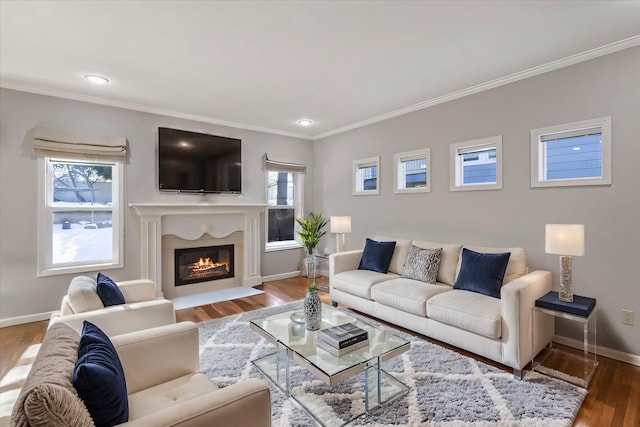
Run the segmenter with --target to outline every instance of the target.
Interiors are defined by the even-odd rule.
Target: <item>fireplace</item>
[[[202,282],[231,278],[234,278],[234,244],[222,245],[186,248],[174,250],[175,275],[175,286],[179,286]]]

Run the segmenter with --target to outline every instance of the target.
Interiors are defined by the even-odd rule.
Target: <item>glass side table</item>
[[[598,365],[597,357],[596,324],[597,307],[595,299],[574,295],[574,302],[559,301],[558,292],[552,291],[537,300],[533,310],[533,315],[539,313],[573,321],[582,325],[583,333],[583,349],[582,354],[572,353],[553,346],[552,342],[540,352],[539,356],[533,355],[532,360],[532,370],[587,388],[593,376]],[[532,340],[533,348],[536,348],[536,340],[535,322],[532,322]],[[593,343],[593,353],[589,352],[589,341]]]
[[[328,266],[329,258],[330,254],[318,253],[312,255],[314,261],[315,267],[315,274],[314,279],[322,275],[322,270],[324,266],[328,270]],[[318,285],[318,289],[325,292],[329,292],[329,285]]]

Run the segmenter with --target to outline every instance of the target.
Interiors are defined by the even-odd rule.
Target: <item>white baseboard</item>
[[[589,351],[592,352],[596,351],[597,355],[606,357],[634,365],[640,366],[640,356],[616,350],[601,346],[595,346],[592,344],[589,345]],[[574,348],[579,349],[583,349],[584,343],[581,341],[561,336],[554,335],[553,340],[554,342]]]
[[[39,313],[33,314],[14,317],[10,318],[0,319],[0,328],[24,324],[46,320],[49,320],[54,312],[53,310],[49,312]]]
[[[294,277],[297,277],[301,275],[301,271],[294,271],[292,272],[291,272],[279,274],[268,276],[262,276],[262,278],[263,282],[279,280],[286,279]]]

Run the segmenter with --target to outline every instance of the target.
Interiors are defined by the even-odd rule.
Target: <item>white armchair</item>
[[[269,427],[271,422],[270,388],[263,380],[247,379],[221,389],[205,375],[199,372],[199,350],[198,327],[192,321],[174,324],[112,337],[112,341],[124,370],[128,396],[129,418],[122,426],[235,426]],[[80,334],[63,324],[56,324],[47,331],[41,348],[14,407],[11,420],[11,426],[48,425],[93,426],[90,415],[70,382],[76,359]]]
[[[49,327],[58,322],[64,322],[77,331],[81,332],[83,320],[87,320],[95,324],[109,336],[113,336],[154,327],[175,323],[175,312],[173,304],[169,299],[156,299],[156,287],[153,281],[145,279],[116,282],[125,299],[125,304],[104,307],[102,302],[96,291],[96,283],[94,279],[84,276],[78,276],[73,279],[62,301],[60,312],[53,315],[50,321]]]

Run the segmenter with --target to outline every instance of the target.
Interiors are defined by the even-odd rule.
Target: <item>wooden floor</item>
[[[599,357],[600,364],[589,387],[589,393],[582,406],[574,425],[582,427],[590,426],[635,427],[640,426],[640,367],[635,366],[603,357]],[[0,399],[6,406],[7,398],[13,397],[21,385],[46,330],[47,322],[37,322],[29,324],[0,328]],[[189,321],[200,322],[270,306],[275,306],[302,299],[305,294],[309,279],[293,278],[264,283],[260,288],[266,293],[254,296],[176,311],[177,321]],[[463,351],[452,348],[456,351],[510,371],[503,366]],[[330,303],[329,293],[319,292],[324,303]],[[428,340],[452,349],[445,344],[423,337]],[[327,281],[323,276],[319,281]]]

